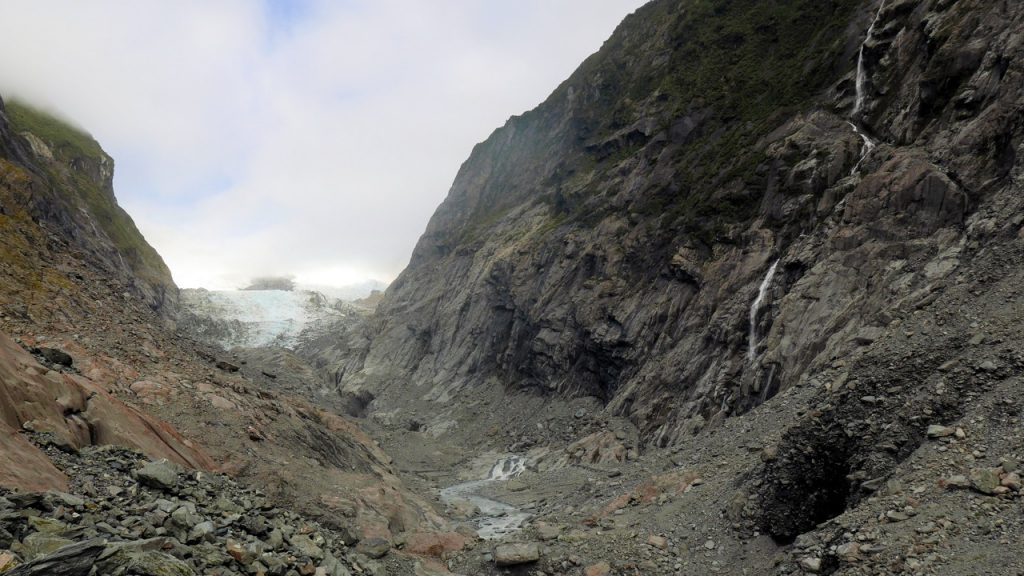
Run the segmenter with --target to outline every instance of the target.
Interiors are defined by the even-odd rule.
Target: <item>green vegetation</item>
[[[17,100],[5,101],[7,116],[16,132],[30,132],[46,143],[58,158],[68,159],[76,157],[85,157],[98,159],[105,156],[100,146],[91,135],[25,103]]]
[[[62,204],[69,215],[87,230],[94,225],[107,236],[122,259],[140,279],[153,285],[166,285],[172,282],[169,270],[155,249],[147,243],[128,214],[117,205],[113,192],[102,173],[104,169],[112,169],[113,163],[92,136],[45,112],[17,100],[5,101],[6,113],[15,132],[30,132],[44,142],[54,154],[55,162],[40,166],[49,185],[47,191],[37,190],[32,193],[47,195],[49,200]],[[83,217],[90,221],[81,222]]]
[[[713,242],[726,223],[745,220],[755,213],[763,190],[757,171],[765,156],[757,141],[786,121],[793,113],[808,107],[846,68],[841,58],[845,40],[845,29],[859,0],[661,0],[648,4],[621,25],[611,39],[557,90],[551,101],[566,98],[569,89],[590,94],[594,99],[585,107],[575,109],[580,141],[601,142],[642,118],[654,118],[665,130],[682,118],[698,112],[703,123],[671,157],[674,193],[658,185],[637,196],[631,209],[634,213],[659,219],[672,230],[687,230],[694,237]],[[570,220],[595,217],[585,209],[587,195],[599,190],[599,183],[614,179],[616,167],[642,148],[626,143],[610,154],[591,151],[581,153],[572,163],[598,172],[584,189],[574,191]]]

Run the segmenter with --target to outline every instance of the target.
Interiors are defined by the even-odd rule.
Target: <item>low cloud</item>
[[[117,162],[116,194],[147,237],[164,256],[181,286],[238,287],[254,276],[285,273],[340,285],[371,277],[390,281],[405,265],[415,243],[469,151],[509,116],[537,106],[643,0],[520,0],[515,2],[359,0],[344,1],[152,0],[146,2],[25,0],[5,3],[0,29],[0,90],[60,111],[93,133]]]

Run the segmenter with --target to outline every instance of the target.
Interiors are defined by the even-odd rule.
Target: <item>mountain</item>
[[[150,307],[167,315],[173,314],[177,300],[177,289],[162,258],[144,239],[129,216],[117,205],[113,190],[114,162],[90,135],[67,123],[14,99],[0,108],[5,120],[0,126],[5,184],[3,201],[10,223],[22,231],[29,229],[28,221],[46,226],[72,250],[80,252],[104,271],[112,281],[123,282],[127,290],[143,299]],[[10,246],[4,253],[5,262],[20,269],[32,268],[22,259],[29,255]],[[32,286],[23,303],[30,306],[32,300],[48,298],[44,283]],[[40,241],[22,236],[29,243]],[[23,278],[15,272],[8,278]],[[34,289],[43,286],[43,291]]]
[[[948,574],[969,573],[970,537],[949,534],[939,512],[920,517],[921,532],[895,526],[909,512],[944,510],[970,523],[956,494],[933,487],[970,485],[966,475],[1006,478],[1017,465],[1005,435],[1019,432],[1021,345],[1022,208],[1023,10],[1015,3],[974,0],[771,0],[654,0],[625,19],[609,40],[537,108],[510,120],[472,151],[417,245],[411,260],[366,324],[313,351],[340,380],[340,390],[384,421],[415,412],[427,433],[461,443],[518,449],[558,443],[553,422],[579,437],[566,406],[601,426],[635,427],[637,456],[670,449],[671,462],[699,469],[707,481],[701,502],[672,506],[676,519],[655,524],[667,531],[690,525],[707,547],[689,551],[687,572],[760,570],[747,546],[792,543],[779,572],[913,573],[933,564]],[[746,535],[723,549],[720,517]],[[936,545],[920,536],[941,531],[946,551],[929,555]],[[995,546],[987,551],[1020,565],[1011,552]],[[610,530],[611,520],[597,513],[589,519]],[[895,549],[924,551],[907,559]]]
[[[87,133],[28,105],[0,100],[0,456],[0,574],[173,574],[252,573],[265,562],[280,574],[321,569],[332,576],[363,570],[411,572],[418,559],[396,554],[378,562],[363,549],[369,545],[380,556],[408,533],[427,541],[449,530],[430,503],[405,488],[386,454],[356,423],[304,398],[303,375],[315,373],[296,360],[289,373],[278,376],[257,361],[246,363],[215,347],[198,343],[176,329],[182,317],[178,291],[165,264],[116,202],[112,189],[113,161]]]

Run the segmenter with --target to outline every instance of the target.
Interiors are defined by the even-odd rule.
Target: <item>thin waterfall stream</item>
[[[869,137],[857,124],[863,111],[866,100],[867,84],[867,76],[864,55],[867,44],[872,37],[875,28],[885,6],[885,1],[883,0],[880,5],[866,33],[865,38],[859,49],[855,83],[856,90],[854,107],[851,113],[851,119],[848,123],[857,135],[862,139],[864,144],[861,151],[860,157],[850,174],[856,174],[867,156],[876,146],[876,142]]]
[[[777,259],[770,267],[759,288],[758,294],[751,306],[750,311],[748,358],[750,362],[754,361],[756,356],[757,340],[757,316],[761,309],[777,267],[780,260]]]

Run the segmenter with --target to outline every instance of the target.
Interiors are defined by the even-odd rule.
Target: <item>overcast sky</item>
[[[0,24],[0,94],[15,94],[61,112],[92,133],[116,160],[115,190],[120,202],[165,259],[181,287],[233,288],[260,274],[292,274],[305,283],[341,285],[369,278],[391,281],[407,263],[414,245],[472,147],[513,115],[535,107],[609,36],[620,20],[646,0],[89,0],[4,0]]]

